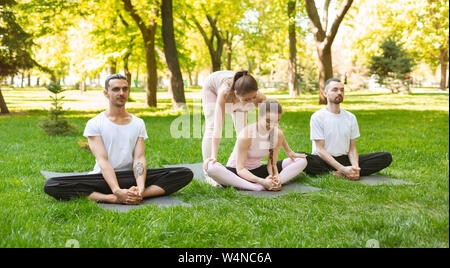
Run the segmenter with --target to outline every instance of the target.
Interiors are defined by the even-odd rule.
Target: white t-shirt
[[[108,159],[115,171],[132,170],[134,150],[139,137],[146,139],[148,138],[144,121],[136,116],[130,114],[132,118],[131,122],[126,125],[118,125],[109,120],[104,111],[88,121],[84,132],[83,136],[87,137],[92,136],[101,136],[108,155]],[[101,173],[101,170],[96,159],[96,164],[93,171],[89,174],[96,174]]]
[[[349,154],[350,140],[358,138],[360,136],[359,129],[356,117],[351,113],[341,108],[340,110],[340,114],[335,114],[329,111],[325,108],[323,108],[316,112],[311,116],[310,127],[310,138],[312,141],[312,154],[317,155],[316,147],[314,140],[325,140],[325,151],[335,157]]]

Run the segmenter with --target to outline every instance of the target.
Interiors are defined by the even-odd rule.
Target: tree
[[[390,37],[382,43],[380,47],[382,51],[380,56],[373,55],[371,60],[369,69],[372,73],[377,74],[380,78],[380,84],[385,84],[394,83],[399,80],[403,85],[407,79],[407,77],[410,73],[414,64],[413,59],[407,55],[407,52],[398,41],[391,37]],[[397,90],[391,86],[391,91],[395,92]]]
[[[195,0],[192,4],[186,3],[187,9],[185,12],[185,22],[189,24],[193,24],[199,31],[207,47],[211,60],[212,72],[218,71],[222,69],[222,56],[224,49],[225,44],[226,46],[226,54],[227,68],[231,68],[231,63],[233,48],[233,40],[239,31],[237,24],[243,17],[247,1],[229,0],[224,1],[214,0]]]
[[[344,0],[329,31],[328,30],[328,13],[331,0],[325,0],[323,10],[323,25],[322,23],[316,6],[314,0],[305,0],[307,14],[310,20],[311,29],[315,39],[317,51],[319,59],[318,63],[319,67],[319,104],[326,104],[326,98],[324,94],[324,87],[325,81],[333,76],[332,56],[331,47],[340,25],[345,15],[350,8],[354,0]]]
[[[172,0],[162,0],[161,3],[162,30],[162,34],[164,45],[164,52],[167,65],[169,72],[170,83],[169,86],[169,91],[172,95],[172,104],[174,109],[178,108],[178,105],[185,106],[186,104],[183,79],[178,59],[178,51],[177,51],[174,33],[173,18],[173,11]]]
[[[425,63],[434,69],[440,66],[441,77],[440,85],[442,89],[445,83],[448,67],[448,56],[449,2],[441,0],[413,1],[409,0],[389,0],[381,1],[359,0],[349,13],[352,18],[349,23],[352,28],[352,35],[347,35],[348,41],[353,44],[352,49],[353,58],[360,62],[368,63],[374,53],[379,49],[378,45],[389,36],[394,35],[402,43],[404,48],[414,55],[416,62],[421,62]],[[362,19],[368,27],[360,27]]]
[[[49,75],[51,81],[59,83],[68,74],[70,69],[69,45],[69,38],[66,31],[78,22],[79,17],[83,15],[83,7],[80,7],[79,1],[51,0],[28,0],[26,1],[20,1],[15,11],[23,28],[31,34],[35,45],[33,47],[33,56],[39,64],[35,64],[39,70]]]
[[[26,33],[17,22],[14,13],[11,9],[17,3],[13,0],[7,0],[0,3],[0,79],[3,79],[4,77],[17,74],[19,70],[24,70],[32,68],[34,65],[34,61],[32,58],[29,50],[33,44],[30,34]],[[0,113],[9,113],[9,112],[0,88]]]
[[[147,96],[147,105],[150,107],[157,107],[157,85],[158,81],[157,72],[157,65],[155,49],[155,36],[157,28],[157,22],[156,20],[159,16],[159,10],[154,4],[147,8],[150,9],[144,13],[151,14],[149,18],[144,19],[144,17],[138,13],[138,11],[135,6],[131,2],[131,0],[122,0],[126,11],[128,11],[130,15],[133,19],[141,32],[143,39],[145,50],[146,61],[147,75],[146,92]]]
[[[440,89],[445,90],[447,86],[447,81],[446,81],[449,58],[449,2],[441,0],[426,0],[427,6],[419,10],[419,31],[421,34],[416,35],[419,45],[418,46],[424,55],[424,57],[433,63],[437,62],[440,66]]]
[[[297,54],[296,25],[295,19],[297,0],[290,0],[287,4],[287,12],[289,20],[289,52],[288,83],[289,91],[291,97],[297,97],[298,95],[297,69],[296,54]]]
[[[206,17],[210,27],[211,27],[211,33],[210,38],[205,29],[195,16],[192,19],[194,23],[200,32],[207,46],[208,50],[210,54],[212,67],[212,73],[221,70],[222,62],[221,56],[223,52],[223,48],[225,41],[217,27],[217,19],[206,13]],[[215,17],[220,17],[217,13]]]

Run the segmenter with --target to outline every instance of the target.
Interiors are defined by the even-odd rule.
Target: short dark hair
[[[325,83],[324,88],[325,90],[328,85],[329,84],[332,82],[341,82],[341,80],[337,78],[332,78],[328,79]]]
[[[105,83],[105,90],[108,91],[109,83],[110,80],[117,79],[126,80],[127,82],[127,78],[124,75],[120,74],[114,74],[110,75],[110,76],[106,78]]]

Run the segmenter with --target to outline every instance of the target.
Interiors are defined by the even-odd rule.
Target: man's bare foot
[[[348,180],[352,181],[356,181],[360,180],[360,177],[358,176],[346,176],[345,178]]]
[[[88,197],[88,199],[98,202],[105,203],[109,203],[116,204],[120,203],[118,198],[116,195],[112,194],[104,194],[96,192],[92,192]]]
[[[338,171],[334,171],[332,172],[333,176],[334,176],[338,178],[346,178],[346,177],[342,172]]]

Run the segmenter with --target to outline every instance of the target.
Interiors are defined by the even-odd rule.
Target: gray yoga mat
[[[284,185],[281,191],[276,192],[272,191],[258,191],[260,192],[241,190],[237,189],[238,192],[247,195],[251,195],[257,197],[271,197],[280,196],[289,193],[294,192],[305,193],[318,191],[322,190],[320,188],[312,187],[313,186],[302,185],[298,183],[289,183],[291,184]],[[192,164],[166,165],[163,166],[167,168],[176,167],[184,167],[188,168],[192,170],[194,174],[194,178],[200,181],[206,181],[203,170],[203,163],[196,163]]]
[[[269,197],[267,198],[280,196],[291,193],[299,193],[306,194],[304,193],[314,192],[322,190],[322,189],[315,187],[306,185],[302,185],[298,183],[288,183],[290,184],[283,185],[281,191],[257,191],[237,190],[240,194],[249,195],[256,197]]]
[[[201,181],[205,181],[206,179],[204,175],[203,167],[203,163],[195,163],[191,164],[186,164],[168,165],[163,165],[164,168],[183,167],[185,167],[191,169],[194,174],[194,179]]]
[[[55,177],[59,177],[74,176],[78,176],[87,175],[90,173],[88,172],[70,172],[68,173],[54,172],[42,170],[39,172],[47,179],[49,179]]]
[[[193,206],[191,204],[187,204],[176,198],[172,196],[159,196],[161,197],[149,198],[144,200],[141,204],[137,205],[110,204],[102,203],[97,203],[99,207],[110,210],[115,211],[122,212],[126,212],[133,209],[141,208],[141,207],[153,204],[162,207],[167,207],[180,205],[187,207]],[[62,177],[71,176],[86,175],[90,172],[72,172],[68,173],[54,172],[42,170],[41,173],[47,180],[53,177]]]
[[[356,182],[367,185],[371,186],[384,185],[414,185],[415,183],[410,182],[397,179],[395,179],[380,175],[373,175],[369,176],[361,177],[360,180],[356,181]]]
[[[102,203],[98,203],[98,206],[108,210],[122,212],[126,212],[130,210],[141,208],[145,206],[152,205],[156,205],[160,207],[165,207],[178,206],[178,205],[186,207],[190,207],[193,205],[185,203],[178,199],[174,197],[170,196],[160,196],[162,197],[157,197],[153,198],[145,199],[141,204],[137,205],[111,204]]]

